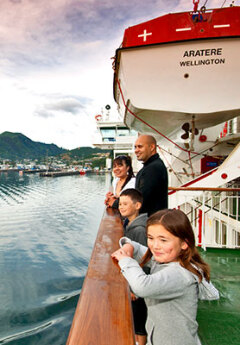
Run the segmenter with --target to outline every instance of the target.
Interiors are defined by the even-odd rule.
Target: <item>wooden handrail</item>
[[[118,214],[111,209],[107,209],[103,216],[95,243],[85,279],[68,338],[66,345],[105,345],[109,344],[120,345],[133,345],[135,344],[129,287],[127,283],[120,272],[119,268],[112,260],[110,254],[119,247],[118,242],[119,238],[123,235],[123,230],[122,223]]]
[[[168,190],[173,191],[218,191],[223,192],[221,191],[236,192],[240,192],[240,188],[222,188],[204,187],[168,187]]]

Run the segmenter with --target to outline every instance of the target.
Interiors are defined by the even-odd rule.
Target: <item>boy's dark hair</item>
[[[120,194],[120,198],[122,196],[129,196],[133,202],[140,202],[142,205],[143,201],[143,197],[142,194],[139,190],[132,188],[128,188],[130,189],[126,189]]]

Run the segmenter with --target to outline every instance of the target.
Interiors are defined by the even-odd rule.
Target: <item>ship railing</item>
[[[118,213],[111,209],[106,209],[102,218],[85,279],[77,306],[68,338],[67,345],[105,345],[109,344],[120,345],[135,345],[131,302],[129,288],[127,282],[123,277],[116,262],[112,260],[111,253],[119,248],[118,242],[123,233],[123,229],[122,222]]]
[[[227,121],[226,124],[226,135],[231,135],[240,133],[240,117],[236,117],[232,119]]]
[[[195,232],[196,244],[204,249],[208,247],[225,248],[240,248],[240,188],[219,188],[175,187],[169,187],[169,191],[175,191],[172,195],[170,193],[169,203],[171,208],[177,208],[183,210],[188,216]]]

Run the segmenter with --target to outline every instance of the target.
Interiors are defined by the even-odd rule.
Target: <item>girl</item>
[[[135,179],[133,171],[131,157],[129,156],[122,155],[116,157],[113,162],[113,172],[115,176],[115,177],[112,183],[113,192],[108,192],[106,195],[105,204],[109,207],[118,208],[118,201],[120,195],[123,190],[130,188],[134,188],[135,186]]]
[[[147,229],[148,249],[141,245],[126,238],[122,238],[120,241],[122,247],[111,256],[116,259],[121,269],[122,273],[127,280],[134,294],[140,297],[144,297],[148,308],[148,316],[146,324],[146,328],[148,335],[148,345],[200,345],[201,343],[197,334],[198,325],[196,319],[198,299],[219,299],[219,293],[210,282],[209,267],[201,258],[195,246],[195,240],[193,231],[187,216],[182,211],[173,209],[168,209],[159,211],[152,215],[147,222]],[[146,275],[138,263],[141,260],[141,266],[146,265],[151,267],[150,275]]]

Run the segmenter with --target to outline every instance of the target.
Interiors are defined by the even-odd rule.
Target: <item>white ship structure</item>
[[[109,149],[113,150],[113,158],[119,155],[128,155],[132,157],[133,162],[133,170],[136,172],[139,168],[139,164],[134,158],[134,143],[139,133],[133,129],[131,129],[127,126],[124,123],[119,117],[114,116],[110,109],[110,105],[106,105],[105,110],[102,110],[100,114],[95,115],[97,130],[100,135],[96,135],[94,141],[93,146],[103,149]],[[107,166],[107,169],[111,169],[113,163],[108,161],[106,162]]]
[[[140,133],[151,134],[156,137],[160,154],[168,167],[170,181],[169,206],[183,209],[190,217],[195,230],[198,245],[203,247],[240,248],[240,242],[240,116],[240,99],[239,95],[240,65],[240,7],[236,6],[224,7],[215,9],[197,8],[199,1],[195,1],[193,11],[163,15],[157,18],[125,29],[122,45],[116,51],[114,67],[114,96],[122,120],[129,129],[133,129]]]

